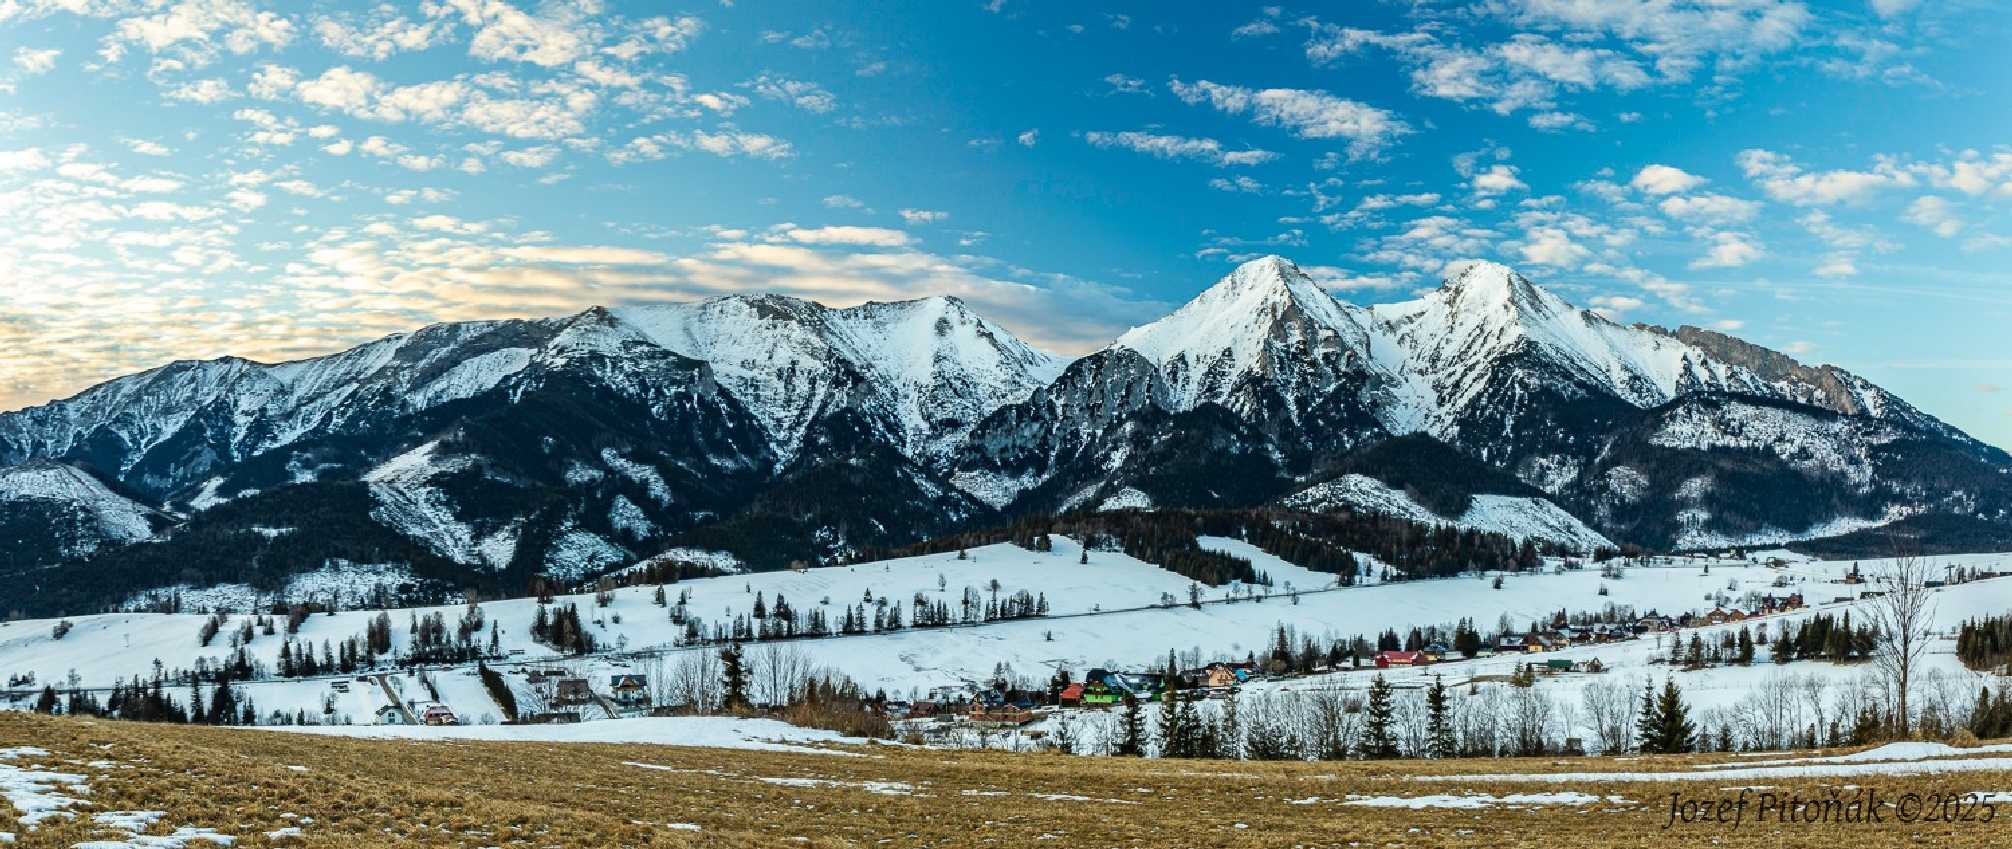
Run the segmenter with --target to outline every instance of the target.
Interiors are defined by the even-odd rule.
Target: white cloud
[[[451,21],[438,19],[414,21],[403,16],[386,13],[387,7],[382,7],[368,20],[356,23],[337,17],[322,17],[313,24],[313,32],[322,45],[341,54],[355,58],[382,61],[396,54],[422,51],[442,41],[452,28]]]
[[[1709,243],[1706,253],[1689,264],[1691,268],[1696,269],[1740,267],[1763,257],[1764,252],[1760,245],[1750,237],[1740,233],[1720,231],[1704,234]]]
[[[588,24],[562,12],[551,17],[533,16],[502,0],[442,0],[436,8],[440,14],[459,13],[463,23],[476,30],[467,50],[470,56],[489,61],[517,61],[547,67],[567,66],[591,53],[592,43],[587,33]]]
[[[1685,196],[1681,195],[1667,197],[1658,204],[1658,208],[1665,214],[1675,218],[1710,223],[1738,223],[1750,220],[1758,214],[1762,205],[1757,202],[1714,193]]]
[[[227,203],[238,210],[248,212],[263,207],[267,202],[267,196],[263,193],[247,188],[240,187],[232,190],[224,196]]]
[[[46,73],[54,69],[56,62],[62,51],[58,49],[34,49],[25,47],[15,49],[12,60],[14,65],[27,75],[37,75]]]
[[[950,217],[948,212],[936,210],[914,209],[900,209],[899,214],[904,221],[911,225],[934,223],[946,220]]]
[[[1037,144],[1039,136],[1039,129],[1029,129],[1018,134],[1016,138],[1017,142],[1023,146],[1032,148]]]
[[[497,253],[508,258],[530,262],[576,265],[653,265],[671,262],[670,256],[654,251],[612,246],[517,246],[498,249]]]
[[[1269,20],[1257,19],[1239,26],[1232,30],[1231,34],[1233,38],[1251,38],[1267,36],[1276,34],[1281,31],[1278,26]]]
[[[1152,92],[1146,85],[1144,80],[1127,76],[1120,73],[1114,73],[1102,78],[1110,87],[1110,93],[1119,94],[1138,94],[1150,96]]]
[[[138,154],[161,157],[173,155],[173,150],[159,143],[147,140],[137,139],[123,139],[129,149]]]
[[[528,148],[508,150],[502,152],[498,155],[505,163],[522,168],[543,168],[555,160],[559,152],[557,148],[550,146],[537,146]]]
[[[1227,114],[1237,115],[1248,114],[1258,124],[1281,127],[1304,139],[1342,138],[1350,141],[1349,151],[1352,158],[1374,156],[1398,137],[1411,132],[1410,127],[1392,112],[1317,90],[1278,88],[1256,90],[1201,80],[1188,85],[1175,77],[1169,85],[1177,97],[1189,104],[1207,104]]]
[[[1518,248],[1523,262],[1560,267],[1575,267],[1593,255],[1591,250],[1575,242],[1564,229],[1553,227],[1542,227],[1529,231],[1525,240]]]
[[[1939,196],[1927,195],[1918,198],[1910,204],[1905,213],[1905,220],[1927,229],[1943,238],[1953,238],[1965,228],[1965,222],[1957,215],[1953,204]]]
[[[1974,150],[1965,150],[1953,161],[1947,164],[1933,163],[1915,165],[1909,170],[1923,175],[1937,188],[1953,189],[1970,196],[1991,195],[2002,197],[2012,197],[2012,151],[1998,151],[1987,157]]]
[[[764,134],[741,131],[731,127],[722,127],[719,131],[670,132],[633,138],[624,145],[606,153],[607,160],[617,165],[664,159],[672,149],[696,150],[727,158],[743,157],[776,160],[794,157],[794,150],[788,141]]]
[[[1537,113],[1530,116],[1528,123],[1531,127],[1542,131],[1553,132],[1570,129],[1579,131],[1590,132],[1596,129],[1592,122],[1583,116],[1572,112],[1549,111]]]
[[[1860,272],[1856,264],[1856,259],[1853,255],[1842,253],[1834,253],[1824,257],[1818,265],[1811,272],[1818,276],[1828,278],[1839,278],[1855,276]]]
[[[708,110],[723,115],[730,115],[739,109],[747,106],[751,101],[746,97],[728,92],[714,92],[694,94],[691,101]]]
[[[281,99],[289,95],[299,83],[299,75],[295,69],[275,64],[263,64],[255,71],[251,80],[247,85],[247,91],[253,97],[269,100]]]
[[[793,228],[782,231],[781,236],[796,243],[811,245],[841,245],[883,247],[900,247],[909,244],[911,238],[902,231],[886,228],[851,226],[830,226],[817,228]]]
[[[1210,187],[1222,191],[1240,193],[1262,193],[1265,189],[1264,184],[1247,176],[1239,175],[1233,179],[1223,178],[1213,178],[1207,182]]]
[[[1883,163],[1872,171],[1837,170],[1811,173],[1797,165],[1786,155],[1762,149],[1746,149],[1735,157],[1744,174],[1774,200],[1799,205],[1824,205],[1861,200],[1872,193],[1885,188],[1913,185],[1915,181],[1910,174]]]
[[[848,195],[840,194],[832,194],[822,199],[822,205],[828,208],[859,209],[865,208],[865,204],[857,199]]]
[[[1518,190],[1528,190],[1528,185],[1518,178],[1516,167],[1502,163],[1495,163],[1485,170],[1474,173],[1470,180],[1470,186],[1475,194],[1486,197],[1499,195]]]
[[[292,180],[276,181],[271,184],[275,188],[297,196],[315,198],[325,197],[325,193],[311,182],[303,179],[290,179]]]
[[[1690,191],[1706,182],[1704,178],[1693,175],[1673,166],[1658,164],[1651,164],[1642,168],[1630,181],[1631,187],[1646,194],[1655,195],[1665,195]]]
[[[197,80],[175,86],[162,92],[163,96],[169,99],[205,104],[211,104],[234,98],[236,94],[223,79],[210,78]]]
[[[249,54],[263,47],[283,47],[293,39],[294,23],[282,14],[257,10],[245,0],[186,0],[161,7],[157,14],[126,17],[117,21],[111,34],[107,35],[101,55],[109,61],[118,61],[128,45],[141,45],[153,53],[173,52],[194,65],[207,64],[214,56],[219,45],[233,54]]]
[[[1877,15],[1882,17],[1891,18],[1900,16],[1912,10],[1919,5],[1920,0],[1870,0],[1870,5]]]
[[[1260,149],[1225,150],[1220,142],[1211,138],[1201,138],[1136,131],[1112,132],[1093,131],[1084,134],[1085,140],[1094,146],[1105,148],[1123,148],[1165,159],[1197,159],[1222,167],[1262,164],[1278,158],[1279,153]]]
[[[815,83],[796,80],[770,74],[764,74],[743,84],[764,98],[791,103],[799,108],[816,113],[828,113],[836,107],[836,99],[831,93]]]
[[[1637,297],[1621,295],[1599,295],[1592,298],[1591,302],[1596,310],[1610,318],[1616,318],[1628,312],[1639,309],[1646,305],[1645,301]]]
[[[372,102],[382,89],[382,84],[374,75],[343,66],[328,69],[316,78],[296,83],[293,93],[304,103],[353,114],[369,113]],[[277,75],[281,80],[273,80],[270,85],[279,85],[285,75]]]

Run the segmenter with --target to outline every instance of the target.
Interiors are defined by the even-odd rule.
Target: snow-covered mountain
[[[919,458],[940,458],[954,448],[977,420],[1005,403],[1020,400],[1059,375],[1064,363],[1058,357],[1035,349],[969,309],[959,298],[943,297],[833,309],[812,302],[776,296],[733,296],[698,303],[628,308],[615,314],[667,349],[709,363],[716,378],[757,417],[782,459],[795,458],[812,423],[842,408],[858,411],[903,451]]]
[[[423,580],[575,578],[677,546],[732,552],[757,568],[825,560],[1035,511],[1285,505],[1384,512],[1578,544],[1700,545],[1817,535],[1934,514],[2005,527],[2012,504],[2012,461],[1861,378],[1708,331],[1618,325],[1495,263],[1467,263],[1415,300],[1364,308],[1339,300],[1283,257],[1246,262],[1177,311],[1071,363],[1033,348],[952,297],[835,308],[767,294],[589,311],[563,318],[442,324],[316,359],[272,365],[234,359],[170,364],[0,419],[0,480],[71,479],[73,492],[58,499],[0,487],[8,527],[64,522],[61,537],[16,535],[35,565],[85,557],[125,586],[224,574],[244,563],[289,574],[338,562],[397,565]]]
[[[151,540],[166,518],[125,496],[78,468],[45,461],[34,462],[0,469],[0,567],[32,568],[92,554],[101,548]]]
[[[1094,505],[1123,492],[1135,503],[1197,506],[1166,489],[1198,490],[1192,478],[1169,484],[1164,468],[1140,469],[1132,433],[1151,429],[1168,440],[1166,420],[1187,416],[1221,458],[1195,458],[1193,471],[1223,489],[1225,475],[1277,497],[1321,481],[1350,456],[1397,436],[1423,434],[1505,472],[1618,539],[1659,546],[1784,536],[1783,527],[1822,530],[1842,522],[1878,523],[1925,507],[2002,521],[2011,505],[2004,452],[1977,442],[1858,376],[1830,366],[1808,367],[1784,355],[1710,331],[1620,325],[1591,310],[1579,309],[1499,263],[1468,262],[1418,299],[1364,309],[1339,301],[1282,257],[1248,261],[1169,317],[1130,331],[1030,400],[1000,409],[973,433],[955,478],[992,503],[1059,508]],[[1742,490],[1780,493],[1772,500],[1735,495]],[[1924,475],[1919,451],[1932,456],[1936,472]],[[1227,412],[1234,421],[1195,414],[1208,408]]]

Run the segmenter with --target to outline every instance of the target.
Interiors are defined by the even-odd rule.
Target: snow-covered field
[[[1086,565],[1075,542],[1056,536],[1052,553],[1004,545],[848,567],[701,578],[666,586],[670,602],[689,592],[689,615],[711,623],[749,612],[758,597],[772,609],[780,596],[799,612],[822,606],[835,624],[842,606],[884,597],[908,607],[916,594],[957,607],[967,588],[990,600],[995,579],[1002,599],[1021,589],[1046,597],[1051,615],[1031,619],[788,642],[811,662],[898,697],[991,681],[999,672],[1042,682],[1060,665],[1079,675],[1091,667],[1144,668],[1175,650],[1203,659],[1237,659],[1266,649],[1280,624],[1306,635],[1340,637],[1452,623],[1465,616],[1485,633],[1505,619],[1514,630],[1560,611],[1589,612],[1611,604],[1672,614],[1738,602],[1750,592],[1804,593],[1812,611],[1763,619],[1771,624],[1852,605],[1831,603],[1860,589],[1840,582],[1852,563],[1802,561],[1778,569],[1744,561],[1674,560],[1627,568],[1618,580],[1591,569],[1507,576],[1498,590],[1487,575],[1335,588],[1332,577],[1282,561],[1238,540],[1204,537],[1204,546],[1250,558],[1274,586],[1205,588],[1200,609],[1187,606],[1189,580],[1115,552],[1091,551]],[[202,614],[119,613],[73,617],[68,635],[55,640],[52,620],[0,623],[0,673],[61,687],[72,672],[85,687],[108,687],[122,678],[151,675],[157,661],[171,671],[228,655],[238,616],[207,649],[197,644]],[[515,689],[523,686],[522,668],[562,667],[603,687],[613,674],[645,671],[637,653],[713,651],[676,646],[684,631],[652,600],[653,587],[617,590],[607,608],[595,607],[592,595],[559,598],[558,604],[577,604],[606,654],[562,660],[530,638],[534,599],[487,602],[480,607],[510,658],[499,664]],[[262,715],[275,710],[364,724],[389,700],[375,680],[339,677],[255,682],[242,687]],[[1767,664],[1677,673],[1689,699],[1703,709],[1731,706],[1767,677],[1789,672],[1857,679],[1867,668],[1803,662],[1780,668]],[[1539,685],[1566,700],[1592,679],[1639,681],[1642,672],[1666,673],[1651,660],[1669,655],[1666,640],[1649,639],[1572,647],[1543,658],[1599,659],[1610,673],[1546,677]],[[2012,580],[1990,580],[1937,591],[1936,626],[1946,633],[1965,618],[2012,610]],[[465,723],[503,715],[469,668],[437,668],[428,673],[441,697]],[[1497,657],[1387,673],[1401,685],[1443,674],[1449,684],[1512,672],[1519,658]],[[360,635],[375,610],[309,616],[296,639],[318,645]],[[1255,691],[1366,687],[1373,669],[1255,685]],[[453,624],[463,606],[393,612],[393,642],[402,650],[413,618],[438,610]],[[1966,677],[1947,640],[1937,640],[1925,662],[1930,671]],[[1967,555],[1936,559],[1935,563],[2011,571],[2012,555]],[[387,678],[403,701],[430,701],[415,675],[396,671]],[[257,635],[246,647],[253,656],[274,667],[283,636]]]

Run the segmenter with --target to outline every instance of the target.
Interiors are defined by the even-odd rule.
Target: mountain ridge
[[[1096,508],[1239,507],[1270,503],[1372,510],[1366,503],[1289,497],[1346,472],[1388,485],[1411,466],[1377,466],[1375,447],[1415,436],[1445,446],[1414,454],[1476,463],[1509,476],[1474,494],[1529,501],[1506,515],[1538,517],[1567,537],[1668,548],[1872,525],[1926,512],[2007,523],[2012,459],[1854,374],[1695,327],[1625,326],[1568,302],[1500,263],[1466,262],[1417,300],[1365,307],[1343,302],[1283,256],[1245,262],[1178,309],[1072,361],[1041,351],[951,296],[834,307],[780,295],[732,295],[686,303],[589,309],[569,316],[429,325],[322,357],[266,365],[236,357],[172,363],[0,417],[0,470],[32,463],[95,468],[163,518],[165,546],[225,500],[248,500],[232,517],[256,515],[258,501],[292,487],[365,482],[371,521],[432,548],[438,558],[489,580],[580,576],[684,544],[730,545],[755,568],[844,560],[850,553],[1019,514]],[[357,560],[385,547],[376,531],[318,547],[307,531],[287,541],[288,557]],[[43,543],[47,562],[116,558],[130,537],[93,545]],[[1361,483],[1329,490],[1391,502]],[[246,534],[216,530],[196,534],[221,546]],[[331,503],[355,505],[358,494],[330,490]]]

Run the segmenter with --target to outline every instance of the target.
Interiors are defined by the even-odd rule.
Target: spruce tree
[[[1177,655],[1170,649],[1161,697],[1159,732],[1161,757],[1189,757],[1193,755],[1188,746],[1188,732],[1182,720],[1178,690]]]
[[[1457,743],[1452,728],[1450,698],[1441,676],[1435,675],[1433,685],[1427,692],[1428,724],[1430,756],[1436,758],[1449,758],[1457,754]]]
[[[739,642],[733,642],[721,650],[721,659],[725,701],[725,709],[730,712],[740,711],[747,708],[747,676],[744,664],[744,652]]]
[[[1394,709],[1393,688],[1380,673],[1374,679],[1369,689],[1366,711],[1367,717],[1363,748],[1364,756],[1373,759],[1386,759],[1398,757],[1399,753],[1393,729]]]
[[[1654,741],[1658,725],[1655,692],[1652,680],[1646,680],[1638,714],[1636,732],[1639,750],[1644,753],[1655,753]]]
[[[1645,751],[1664,754],[1680,754],[1694,751],[1696,743],[1696,727],[1689,717],[1688,709],[1674,680],[1670,677],[1654,701],[1655,721],[1652,738],[1645,746]]]
[[[1140,705],[1136,696],[1128,690],[1122,698],[1123,712],[1122,735],[1115,754],[1122,756],[1139,757],[1144,755],[1144,737],[1143,718]]]
[[[1237,689],[1233,686],[1227,694],[1219,717],[1213,756],[1224,759],[1237,760],[1243,757],[1242,741],[1243,731],[1237,703]]]

